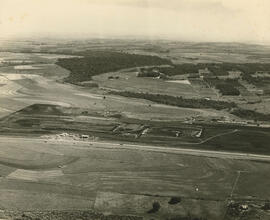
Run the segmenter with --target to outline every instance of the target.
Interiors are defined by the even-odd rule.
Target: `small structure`
[[[200,138],[202,135],[203,129],[201,129],[195,136],[198,138]]]
[[[241,76],[242,72],[240,71],[228,71],[228,75],[220,76],[217,77],[220,79],[237,79],[241,78]]]
[[[108,76],[109,81],[110,80],[119,79],[121,77],[117,76]]]
[[[239,209],[242,211],[247,211],[249,207],[248,206],[247,204],[243,204],[239,206]]]
[[[210,69],[207,68],[203,69],[199,69],[198,71],[201,79],[202,78],[206,78],[213,77],[213,74],[208,70]]]
[[[181,136],[182,132],[180,131],[176,131],[176,137],[177,137]]]
[[[154,68],[153,67],[152,72],[159,73],[160,72],[158,68]]]
[[[257,71],[256,73],[252,75],[253,77],[260,78],[269,78],[270,76],[270,72],[268,71]]]
[[[159,76],[156,78],[161,79],[168,79],[168,76],[167,75],[163,73],[159,73]]]
[[[66,137],[70,134],[66,133],[62,133],[58,135],[61,137]]]
[[[141,135],[143,135],[147,134],[147,133],[149,130],[149,128],[147,128],[143,130]]]
[[[89,135],[82,134],[81,137],[83,139],[88,139],[89,137]]]
[[[240,71],[230,71],[228,72],[229,74],[228,78],[233,79],[241,78],[241,76],[242,72]]]

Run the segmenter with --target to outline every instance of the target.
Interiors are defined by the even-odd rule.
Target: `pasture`
[[[93,77],[93,81],[97,82],[100,86],[102,88],[114,90],[120,90],[135,92],[149,93],[169,95],[176,96],[180,96],[188,98],[200,98],[211,97],[216,98],[216,94],[210,89],[205,92],[198,89],[191,84],[187,83],[174,83],[160,79],[154,78],[137,77],[136,74],[137,74],[136,70],[127,72],[123,71],[103,74]],[[110,79],[110,77],[115,77],[118,76],[118,79]]]

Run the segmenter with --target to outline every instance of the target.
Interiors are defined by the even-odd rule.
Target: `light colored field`
[[[47,54],[37,53],[34,55],[38,55],[36,56],[44,58],[47,59],[51,60],[50,59],[56,60],[62,58],[66,58],[81,57],[79,56],[68,55],[54,54]]]
[[[214,99],[221,98],[211,89],[206,87],[204,88],[195,84],[195,85],[188,80],[170,80],[166,81],[159,79],[148,77],[137,77],[136,72],[132,72],[118,71],[120,72],[102,74],[97,76],[93,76],[93,80],[99,84],[101,88],[104,88],[110,90],[127,91],[139,93],[150,93],[166,95],[175,96],[181,96],[185,98],[196,98],[194,99],[203,98],[210,98]],[[108,79],[109,76],[119,77],[119,79]]]
[[[170,95],[187,97],[191,98],[200,97],[199,93],[194,90],[193,87],[187,84],[179,84],[167,82],[162,80],[144,77],[136,77],[136,72],[123,72],[119,73],[107,73],[92,77],[97,82],[98,82],[101,87],[109,88],[110,89],[123,90],[135,92],[147,92]],[[107,78],[112,75],[121,77],[119,79],[111,80]]]
[[[33,181],[46,180],[46,179],[58,177],[63,175],[63,173],[60,169],[54,170],[40,171],[42,170],[37,171],[29,170],[18,169],[8,175],[7,178],[14,179],[26,180]]]
[[[30,63],[32,64],[35,63],[45,62],[50,63],[54,63],[59,58],[65,58],[76,57],[74,56],[66,55],[52,54],[34,53],[35,54],[27,53],[20,53],[4,52],[0,52],[0,67],[1,65],[1,61],[2,63],[5,62],[11,64],[22,65]],[[21,69],[20,66],[19,69]]]
[[[21,78],[21,76],[12,75],[0,74],[0,82],[4,85],[0,87],[0,97],[10,97],[16,95],[18,90],[22,88],[21,86],[11,80],[15,78],[16,79]]]
[[[14,66],[14,69],[17,70],[36,70],[40,69],[40,68],[30,65],[17,65],[19,66]]]
[[[189,80],[169,80],[165,82],[175,83],[184,84],[190,85],[190,84]]]
[[[1,62],[5,62],[6,61],[16,63],[27,63],[27,61],[30,62],[30,60],[29,60],[31,56],[31,55],[23,53],[18,53],[4,52],[0,52]]]

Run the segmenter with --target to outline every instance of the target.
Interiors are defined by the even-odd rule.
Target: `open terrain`
[[[2,192],[0,197],[2,209],[21,210],[40,209],[40,205],[45,210],[64,210],[68,209],[79,210],[94,210],[110,214],[142,216],[148,219],[154,217],[160,219],[177,216],[184,216],[191,212],[193,216],[204,217],[208,219],[216,219],[226,213],[228,199],[236,200],[243,204],[250,203],[250,209],[255,209],[256,206],[263,206],[270,196],[267,194],[268,178],[257,188],[256,184],[245,185],[249,182],[253,182],[265,175],[269,169],[267,156],[261,160],[250,157],[239,159],[229,156],[215,156],[209,152],[204,155],[196,152],[190,153],[184,151],[150,148],[146,146],[139,147],[115,145],[103,142],[77,142],[61,140],[49,140],[33,138],[19,138],[1,137],[1,143],[5,148],[5,152],[1,151],[1,157],[13,164],[1,161],[1,174],[2,178],[0,184]],[[152,207],[152,203],[157,201],[162,206],[157,214],[147,214]],[[170,197],[180,197],[182,201],[174,205],[169,205]],[[260,210],[258,212],[267,219],[267,212]],[[238,183],[234,184],[239,172],[241,172]],[[53,200],[54,202],[45,202]]]
[[[268,84],[259,78],[268,76],[255,71],[268,72],[269,48],[253,45],[236,45],[153,42],[149,43],[141,41],[134,42],[110,40],[101,43],[95,40],[88,42],[47,42],[43,44],[22,42],[15,44],[4,42],[0,55],[0,219],[149,219],[188,220],[203,219],[207,220],[226,219],[230,220],[239,219],[269,219],[269,202],[270,140]],[[196,69],[194,73],[187,71],[187,64],[207,63],[210,72],[215,74],[217,68],[223,68],[214,77],[206,78],[202,74],[209,74],[206,70]],[[220,90],[227,92],[226,76],[237,78],[233,85],[241,95],[224,95]],[[230,74],[226,68],[229,64],[239,68]],[[251,72],[239,73],[246,65]],[[209,63],[222,63],[228,63],[217,66]],[[122,63],[123,57],[128,60]],[[185,63],[185,67],[179,65]],[[254,63],[248,65],[242,63]],[[145,71],[141,76],[137,75]]]

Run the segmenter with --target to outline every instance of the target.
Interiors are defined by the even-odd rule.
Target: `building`
[[[242,72],[240,71],[228,71],[228,75],[220,76],[217,77],[220,79],[237,79],[241,78],[241,76]]]
[[[89,137],[89,135],[82,134],[81,137],[83,139],[88,139]]]
[[[213,74],[208,70],[210,69],[206,68],[204,69],[200,69],[198,70],[200,78],[214,77],[213,76]]]
[[[256,73],[252,75],[253,77],[260,78],[266,78],[270,77],[270,73],[267,71],[257,71]]]

